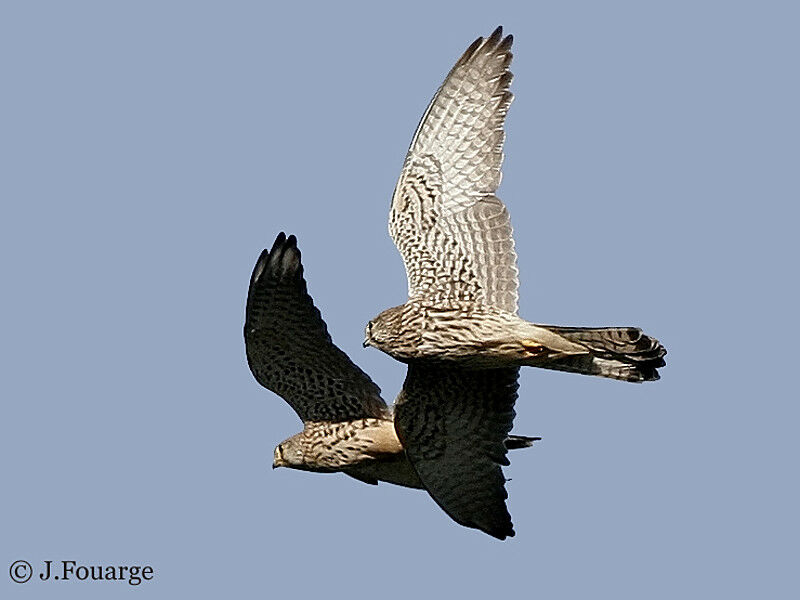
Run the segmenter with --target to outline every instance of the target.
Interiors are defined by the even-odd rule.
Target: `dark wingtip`
[[[271,254],[275,252],[284,244],[286,240],[286,236],[285,232],[281,231],[276,237],[269,254]]]
[[[513,41],[513,37],[509,35],[504,39],[502,39],[503,28],[501,24],[492,32],[488,38],[480,37],[476,38],[455,64],[455,68],[469,61],[475,54],[479,48],[484,48],[497,47],[505,51],[509,49]]]
[[[484,40],[481,36],[472,42],[472,43],[465,51],[456,63],[454,68],[458,67],[464,64],[471,59]]]
[[[259,280],[265,269],[269,259],[270,251],[264,249],[261,253],[254,267],[251,277],[251,286]]]
[[[507,528],[505,528],[494,530],[484,530],[487,534],[501,541],[505,541],[508,537],[509,538],[515,537],[516,532],[514,531],[513,526],[509,523]]]
[[[503,26],[499,25],[492,33],[489,37],[487,41],[487,45],[495,45],[501,40],[503,31]]]
[[[503,53],[509,53],[514,41],[513,35],[509,34],[501,41],[498,47],[498,52]]]
[[[258,283],[263,274],[267,271],[273,276],[281,276],[293,272],[299,272],[301,268],[301,256],[300,251],[297,247],[297,240],[295,235],[286,236],[285,232],[279,232],[270,250],[263,250],[256,263],[251,278],[251,287]]]

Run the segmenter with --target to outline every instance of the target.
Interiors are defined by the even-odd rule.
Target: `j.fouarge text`
[[[77,580],[84,581],[88,580],[101,581],[125,581],[130,585],[138,585],[144,581],[149,581],[153,579],[154,571],[152,566],[130,565],[79,565],[76,561],[70,560],[57,561],[45,560],[39,578],[43,581],[53,580],[62,581]]]

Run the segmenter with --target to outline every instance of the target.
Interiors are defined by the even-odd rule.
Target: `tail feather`
[[[538,366],[549,369],[603,377],[637,383],[659,380],[660,376],[655,365],[631,364],[616,360],[602,359],[589,354],[585,355],[564,358],[549,362]],[[663,361],[659,366],[663,366]]]
[[[659,341],[642,333],[641,329],[630,327],[588,328],[547,326],[548,329],[572,342],[579,344],[587,348],[590,354],[566,357],[541,366],[552,369],[605,377],[632,382],[654,381],[659,379],[658,368],[665,366],[664,356],[668,353]]]
[[[533,437],[514,435],[508,435],[504,441],[506,449],[510,450],[531,447],[535,441],[541,440],[541,437]]]

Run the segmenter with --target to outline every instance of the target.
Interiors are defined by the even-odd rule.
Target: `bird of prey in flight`
[[[518,316],[518,270],[508,211],[495,192],[500,183],[505,118],[513,96],[509,90],[512,36],[503,37],[500,26],[487,38],[478,38],[458,60],[431,101],[415,133],[394,192],[389,217],[389,231],[404,260],[410,296],[404,305],[385,310],[367,325],[364,345],[374,346],[402,362],[458,365],[475,368],[534,366],[635,382],[656,380],[667,350],[656,340],[635,327],[584,328],[533,324]],[[548,293],[544,283],[540,284],[543,293]]]
[[[303,431],[283,441],[275,449],[273,466],[323,472],[343,472],[370,485],[382,481],[426,490],[445,512],[457,522],[500,539],[515,535],[506,503],[507,494],[501,465],[508,465],[507,449],[529,447],[537,438],[510,435],[517,392],[518,367],[473,370],[454,365],[409,364],[403,387],[392,409],[382,400],[378,386],[333,343],[320,313],[309,296],[295,237],[279,234],[271,250],[263,252],[255,265],[248,293],[244,334],[248,365],[259,383],[283,398],[304,421]]]

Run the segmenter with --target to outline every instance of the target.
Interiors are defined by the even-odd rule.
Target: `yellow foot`
[[[532,340],[520,340],[523,347],[524,355],[532,357],[537,357],[545,355],[549,352],[547,347],[535,342]]]

